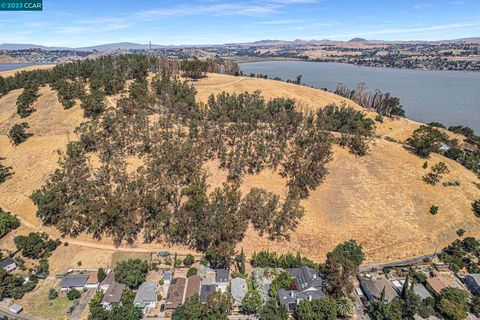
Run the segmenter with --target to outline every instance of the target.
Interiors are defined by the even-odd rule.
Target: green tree
[[[58,241],[50,240],[48,238],[48,234],[44,233],[33,232],[26,236],[21,235],[14,238],[14,242],[18,250],[22,250],[22,255],[29,258],[41,258],[46,254],[55,250],[58,244]]]
[[[0,163],[0,184],[4,183],[7,179],[13,175],[12,168],[11,166],[5,166]],[[0,158],[0,160],[3,160],[3,158]]]
[[[472,209],[474,213],[477,217],[480,217],[480,199],[477,200],[472,203]]]
[[[103,268],[99,268],[97,272],[97,277],[99,282],[101,282],[106,278],[107,274],[106,274],[104,269]]]
[[[25,141],[31,136],[33,135],[33,134],[26,131],[29,127],[28,123],[25,122],[13,125],[8,134],[8,138],[9,137],[12,144],[17,145]]]
[[[355,310],[355,305],[351,298],[343,297],[339,299],[336,301],[337,314],[343,318],[348,318],[352,316]]]
[[[99,117],[106,109],[105,100],[105,94],[99,89],[93,89],[90,94],[84,96],[81,101],[81,108],[83,109],[85,117],[94,119]]]
[[[406,144],[412,147],[413,150],[418,156],[426,158],[433,152],[438,152],[442,142],[446,140],[447,138],[446,134],[433,127],[425,125],[422,125],[412,133],[414,134],[406,140]]]
[[[435,313],[435,299],[434,299],[431,297],[427,297],[426,299],[422,300],[422,301],[419,307],[419,314],[422,318],[426,319],[434,315]]]
[[[206,62],[202,61],[195,57],[196,58],[194,58],[190,60],[186,59],[182,61],[181,66],[182,71],[183,71],[185,76],[194,80],[198,80],[200,78],[204,76],[207,71],[208,65]]]
[[[293,278],[290,273],[286,272],[281,272],[272,282],[270,288],[269,294],[273,299],[277,299],[278,294],[278,290],[282,288],[287,290],[291,289],[295,289],[295,282]]]
[[[246,272],[245,260],[246,260],[245,254],[242,247],[240,254],[237,256],[236,261],[237,269],[240,274],[245,274]]]
[[[189,267],[194,264],[195,260],[193,255],[189,254],[188,253],[183,261],[183,264],[187,267]]]
[[[139,285],[145,281],[146,275],[148,271],[148,265],[147,261],[139,259],[130,259],[118,262],[114,269],[115,275],[115,280],[126,285],[131,288],[134,289],[138,288]]]
[[[261,295],[257,292],[252,290],[249,290],[245,296],[242,302],[242,306],[241,307],[242,313],[249,315],[256,314],[258,313],[262,305]]]
[[[72,289],[68,291],[67,296],[67,297],[69,300],[73,300],[77,299],[81,297],[81,292],[74,288],[72,288]]]
[[[18,228],[20,226],[20,222],[18,218],[14,215],[13,216],[10,212],[4,211],[1,207],[0,209],[0,239],[11,231]]]
[[[172,315],[172,320],[198,320],[202,319],[204,312],[202,304],[200,303],[198,294],[195,295],[186,300],[185,302],[175,309]]]
[[[192,276],[197,274],[197,269],[193,267],[191,268],[189,268],[186,275],[188,277]]]
[[[333,251],[327,254],[326,267],[325,266],[327,288],[328,292],[334,297],[348,297],[353,289],[352,279],[355,275],[364,258],[364,254],[361,246],[357,244],[355,240],[351,240],[336,246]]]
[[[337,309],[336,302],[333,298],[327,297],[311,301],[307,300],[303,300],[296,306],[295,311],[295,320],[333,320],[337,319]]]
[[[17,114],[22,118],[28,117],[32,113],[36,110],[31,105],[37,100],[38,96],[38,85],[33,83],[28,83],[22,93],[18,96],[16,104],[17,106]]]
[[[432,166],[432,167],[430,172],[424,176],[423,175],[423,180],[427,183],[432,185],[436,185],[436,183],[440,182],[444,174],[449,173],[449,170],[447,166],[444,162],[440,162]]]
[[[264,306],[262,306],[258,314],[259,320],[287,320],[289,319],[289,315],[287,309],[283,306],[279,306],[276,299],[268,299],[268,300]]]
[[[469,294],[462,289],[457,288],[453,287],[447,287],[441,291],[440,300],[438,307],[438,309],[442,315],[448,319],[455,320],[465,319],[467,317]]]

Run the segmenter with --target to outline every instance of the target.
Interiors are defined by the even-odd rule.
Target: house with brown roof
[[[167,295],[166,303],[165,304],[165,309],[168,311],[172,311],[176,308],[183,303],[187,279],[182,277],[176,277],[171,281]]]
[[[197,275],[194,275],[187,278],[187,282],[184,300],[185,301],[190,298],[196,294],[198,295],[200,294],[201,284],[201,277]]]
[[[455,287],[461,289],[463,289],[461,285],[452,277],[447,276],[437,272],[434,272],[434,277],[428,278],[426,281],[426,285],[427,289],[431,291],[435,296],[439,297],[441,293],[442,290],[448,287]]]
[[[126,288],[126,286],[127,285],[115,282],[114,283],[109,285],[102,299],[101,304],[105,309],[109,309],[114,305],[120,303],[121,299],[123,293]]]

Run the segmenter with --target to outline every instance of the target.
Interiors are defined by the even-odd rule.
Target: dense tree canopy
[[[295,311],[295,320],[333,320],[337,319],[337,313],[336,302],[333,298],[326,297],[310,301],[308,300],[303,300],[296,306]]]
[[[11,212],[4,211],[1,207],[0,209],[0,238],[1,238],[11,231],[19,227],[20,226],[20,222],[18,218],[10,213]]]
[[[76,236],[85,231],[97,239],[110,236],[116,245],[133,242],[140,238],[146,242],[163,241],[181,244],[203,252],[213,266],[226,265],[234,259],[236,245],[243,240],[249,224],[260,234],[274,240],[287,238],[304,214],[300,201],[308,197],[324,180],[328,172],[326,166],[332,155],[332,143],[337,142],[360,156],[366,152],[369,139],[373,136],[373,122],[362,113],[346,107],[329,106],[316,113],[303,113],[296,109],[295,100],[280,98],[265,101],[260,92],[235,94],[222,93],[210,96],[206,105],[195,102],[196,91],[189,83],[178,80],[180,63],[145,56],[130,55],[118,57],[106,57],[59,65],[47,72],[20,75],[3,83],[9,88],[35,80],[40,85],[48,83],[56,90],[65,108],[70,108],[78,98],[88,120],[77,128],[78,141],[69,143],[59,162],[59,167],[39,190],[33,191],[32,198],[38,209],[37,215],[45,225],[54,226],[65,236]],[[240,193],[239,188],[245,175],[259,173],[269,168],[286,179],[287,195],[282,201],[279,196],[259,188]],[[227,172],[227,182],[211,191],[206,182],[208,161],[212,161]],[[122,93],[115,107],[106,107],[107,95]],[[217,61],[207,61],[208,70],[216,70]],[[190,60],[187,64],[196,68],[204,62]],[[335,140],[330,131],[340,132],[343,138]],[[128,167],[131,159],[140,165],[132,170]],[[93,151],[99,159],[94,167],[91,160]],[[147,78],[148,72],[157,72],[153,78]]]
[[[433,152],[438,152],[442,142],[446,141],[447,137],[444,133],[435,128],[430,126],[422,125],[414,131],[411,137],[406,140],[406,144],[410,146],[417,155],[421,157],[427,157]]]
[[[21,235],[14,238],[14,242],[17,248],[17,249],[21,251],[23,256],[31,258],[41,258],[44,256],[49,254],[55,250],[59,244],[59,241],[49,239],[46,233],[33,232],[25,236]]]
[[[132,289],[136,289],[140,284],[144,282],[148,271],[148,265],[147,261],[139,259],[129,259],[127,260],[118,262],[114,269],[115,275],[115,279],[117,282],[125,284]]]
[[[361,246],[354,240],[350,240],[336,246],[333,251],[328,253],[325,268],[326,275],[327,291],[334,297],[348,297],[353,289],[352,279],[355,275],[364,258],[364,254]]]

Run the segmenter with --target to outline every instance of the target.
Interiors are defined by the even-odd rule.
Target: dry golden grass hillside
[[[475,218],[471,210],[471,202],[480,196],[480,191],[473,183],[477,179],[474,174],[455,162],[438,155],[432,155],[429,165],[443,160],[452,171],[443,180],[461,182],[460,187],[429,186],[421,180],[426,171],[422,166],[424,161],[405,150],[402,145],[379,138],[372,142],[369,155],[358,158],[338,146],[334,148],[334,159],[327,165],[330,172],[325,181],[303,202],[306,212],[297,229],[291,236],[291,241],[273,242],[258,236],[252,229],[241,245],[248,254],[261,249],[268,249],[280,252],[298,251],[315,260],[322,260],[327,252],[340,242],[353,238],[362,244],[367,254],[367,262],[393,260],[432,252],[437,244],[442,247],[456,238],[456,229],[465,228],[467,235],[480,236],[480,219]],[[69,110],[63,110],[53,91],[44,86],[39,99],[33,104],[37,111],[22,121],[15,113],[15,101],[21,90],[13,91],[0,99],[0,156],[5,157],[4,164],[13,166],[16,175],[0,186],[0,206],[20,216],[26,228],[47,230],[57,237],[58,231],[41,227],[41,223],[35,216],[35,207],[29,197],[32,191],[40,187],[50,174],[55,170],[58,157],[57,150],[63,150],[67,141],[75,139],[74,128],[83,121],[81,109],[77,106]],[[193,83],[198,91],[197,99],[205,101],[210,94],[260,90],[267,99],[281,96],[295,99],[303,110],[312,110],[333,103],[340,104],[344,103],[357,109],[362,109],[352,101],[327,92],[306,87],[269,80],[210,74],[207,78]],[[262,187],[283,196],[286,182],[275,172],[265,171],[258,175],[246,176],[241,189],[245,193],[252,187]],[[406,119],[396,120],[387,120],[382,124],[377,124],[377,135],[390,137],[404,141],[420,124]],[[11,125],[26,120],[35,135],[17,147],[11,146],[6,135]],[[99,250],[114,250],[112,243],[107,239],[97,242],[85,234],[74,240],[68,239],[71,244]],[[214,162],[208,165],[210,174],[209,183],[213,187],[225,181],[226,173],[218,170]],[[163,244],[145,245],[138,243],[134,247],[124,248],[131,251],[143,251],[166,248]],[[433,217],[428,211],[432,204],[439,205],[439,213]],[[173,248],[182,252],[186,248]],[[376,113],[368,112],[373,119]]]

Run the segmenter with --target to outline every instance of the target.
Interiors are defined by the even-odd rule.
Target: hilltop
[[[363,157],[357,157],[340,147],[334,146],[333,160],[326,164],[329,172],[324,183],[311,193],[310,198],[301,201],[307,212],[293,233],[290,241],[271,241],[250,229],[242,243],[237,247],[243,247],[248,255],[263,248],[280,252],[297,251],[315,260],[319,260],[338,243],[353,238],[363,245],[369,262],[388,261],[433,252],[436,246],[442,247],[456,238],[456,230],[463,228],[472,236],[480,236],[480,220],[474,216],[471,210],[471,203],[480,196],[480,191],[473,183],[476,179],[475,175],[457,163],[434,153],[428,161],[430,165],[443,160],[451,171],[443,180],[461,182],[459,187],[431,186],[423,182],[422,177],[426,172],[422,167],[425,161],[406,150],[401,144],[384,140],[385,135],[396,140],[404,141],[420,124],[406,119],[394,120],[386,119],[384,123],[376,123],[377,138],[371,143],[369,154]],[[15,102],[21,90],[12,91],[0,99],[0,148],[5,164],[14,167],[15,175],[0,187],[0,205],[19,216],[27,229],[42,229],[58,237],[58,231],[40,226],[42,222],[35,217],[36,208],[29,197],[33,191],[41,186],[57,166],[58,150],[64,150],[67,142],[76,139],[74,130],[84,119],[78,103],[71,109],[63,110],[54,90],[47,86],[40,89],[40,97],[34,104],[35,111],[28,119],[33,137],[14,148],[5,135],[13,124],[20,121],[16,111]],[[321,90],[270,80],[228,76],[210,73],[207,77],[192,83],[198,92],[196,99],[205,102],[210,94],[216,94],[224,91],[238,93],[260,90],[265,98],[284,97],[295,99],[300,110],[314,110],[332,103],[339,105],[344,104],[358,110],[365,110],[352,101]],[[240,189],[246,194],[251,187],[262,187],[283,197],[286,190],[284,178],[269,170],[264,170],[260,174],[246,175]],[[109,239],[97,241],[84,234],[70,243],[105,249],[114,249]],[[209,174],[208,183],[213,187],[220,186],[226,179],[227,173],[219,169],[215,163],[208,163]],[[163,248],[162,244],[148,244],[134,243],[136,248]],[[428,212],[432,204],[440,206],[440,213],[434,216]],[[108,103],[114,104],[119,96],[112,96],[107,99]],[[377,113],[367,112],[368,117],[374,119]]]

